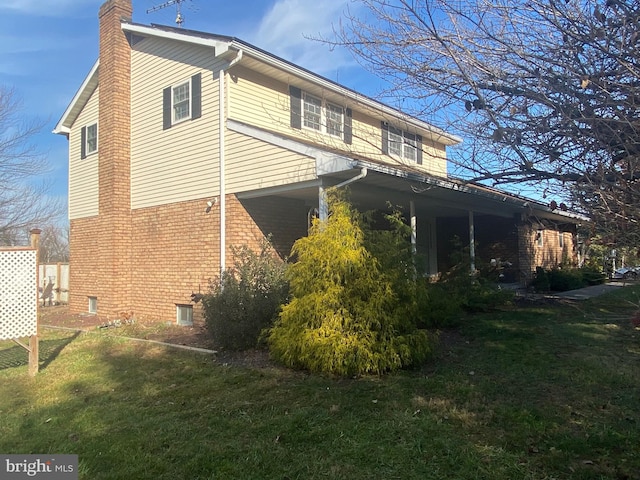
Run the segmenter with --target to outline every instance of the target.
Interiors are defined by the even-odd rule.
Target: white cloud
[[[259,47],[322,75],[335,79],[336,73],[342,68],[356,65],[347,50],[337,48],[332,51],[329,46],[311,38],[331,38],[333,33],[333,26],[337,25],[346,10],[350,0],[277,0],[261,21],[255,33],[249,34],[246,38]]]

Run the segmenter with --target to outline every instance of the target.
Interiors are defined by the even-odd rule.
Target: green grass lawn
[[[612,294],[571,306],[536,306],[465,318],[457,332],[449,332],[437,358],[421,370],[374,378],[338,380],[275,368],[250,369],[216,364],[211,356],[130,341],[107,335],[44,331],[41,342],[41,372],[34,378],[27,377],[26,352],[9,342],[0,342],[0,453],[67,453],[80,455],[80,479],[430,479],[640,479],[640,333],[629,320],[640,301],[640,287],[627,287]]]

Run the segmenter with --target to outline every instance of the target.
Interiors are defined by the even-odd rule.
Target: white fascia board
[[[121,26],[123,31],[145,36],[149,36],[183,42],[207,47],[214,48],[216,57],[226,52],[229,48],[230,43],[213,39],[200,37],[192,35],[173,32],[147,26],[122,22]]]
[[[70,128],[77,116],[77,114],[71,119],[72,115],[81,100],[85,96],[85,92],[89,89],[94,90],[97,85],[98,79],[99,60],[97,60],[78,90],[67,108],[59,121],[54,128],[53,133],[58,134],[66,135],[70,133]]]
[[[444,131],[434,126],[370,98],[348,89],[316,75],[311,72],[284,61],[265,52],[254,48],[250,45],[242,42],[232,41],[231,46],[235,49],[241,49],[247,54],[255,58],[298,77],[353,100],[358,103],[362,104],[379,111],[391,118],[398,118],[407,123],[429,132],[434,136],[436,140],[448,146],[456,145],[462,143],[462,138]]]

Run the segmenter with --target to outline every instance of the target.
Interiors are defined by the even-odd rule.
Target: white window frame
[[[564,248],[564,232],[560,231],[558,231],[558,240],[559,248]]]
[[[190,119],[192,115],[192,90],[191,77],[188,80],[172,86],[171,89],[171,113],[172,125],[174,125]],[[186,98],[182,99],[178,102],[176,102],[176,90],[185,86],[187,87]],[[177,119],[176,112],[177,114],[176,106],[186,103],[187,107],[187,111],[185,115]]]
[[[88,299],[88,313],[93,314],[97,314],[97,301],[98,301],[97,297],[93,296],[89,296]]]
[[[193,326],[193,305],[187,304],[176,304],[176,324],[183,326]]]
[[[303,128],[329,135],[333,137],[343,139],[344,137],[345,108],[341,106],[304,91],[302,93],[302,124]],[[339,125],[339,131],[337,134],[334,127],[330,128],[330,121],[332,125]],[[339,119],[333,119],[337,114]]]
[[[538,229],[536,232],[536,246],[539,247],[543,247],[544,245],[544,229]]]
[[[85,152],[86,156],[97,153],[98,149],[98,126],[97,121],[93,123],[86,126],[85,143]],[[93,128],[95,131],[95,136],[90,136],[90,132]],[[94,144],[92,149],[91,147],[91,140]]]
[[[396,157],[407,160],[413,163],[418,163],[417,140],[417,135],[395,127],[389,126],[388,129],[387,146],[389,154]]]

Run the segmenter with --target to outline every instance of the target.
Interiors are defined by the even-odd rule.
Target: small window
[[[95,123],[87,126],[86,135],[86,153],[91,154],[97,152],[98,146],[98,132],[97,123]]]
[[[93,297],[92,296],[88,297],[88,312],[92,314],[96,314],[97,312],[97,297]]]
[[[172,101],[173,123],[176,123],[191,117],[190,86],[190,80],[179,85],[172,87]]]
[[[558,243],[560,248],[563,248],[564,246],[564,235],[562,231],[559,231],[558,234]]]
[[[163,130],[170,129],[173,125],[184,122],[187,120],[194,120],[200,118],[202,114],[202,96],[201,73],[193,75],[190,79],[163,89],[162,107],[163,111],[162,120]]]
[[[189,326],[193,325],[193,305],[176,305],[177,317],[177,324],[183,326]]]
[[[536,246],[541,247],[543,247],[543,244],[544,230],[540,229],[538,229],[536,233]]]

